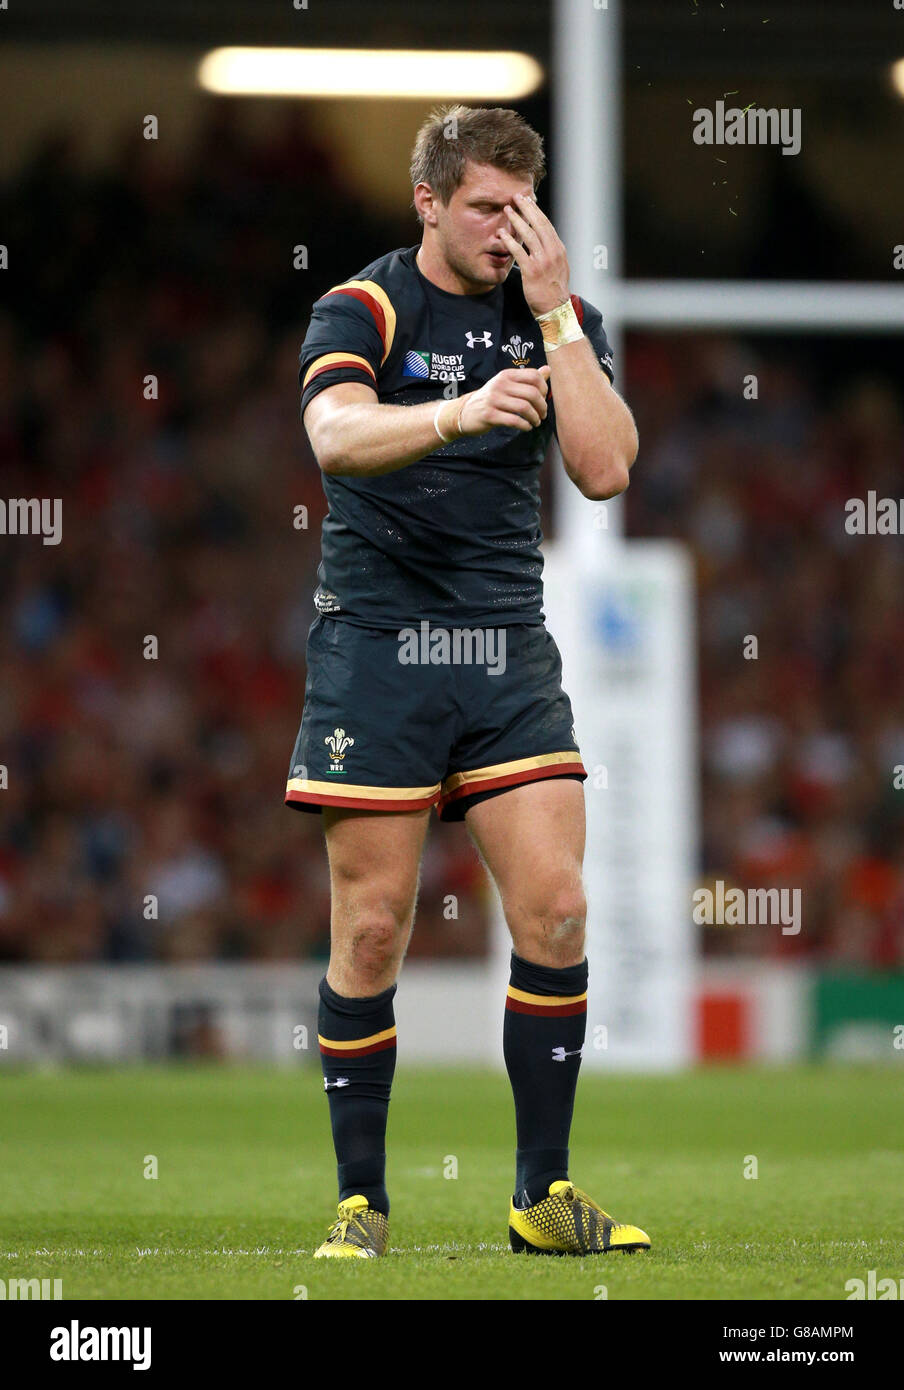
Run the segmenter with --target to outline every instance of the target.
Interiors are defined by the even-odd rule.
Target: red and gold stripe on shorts
[[[566,775],[587,776],[579,753],[575,750],[544,754],[452,774],[443,782],[440,809],[458,798],[501,787],[514,786],[531,781]]]
[[[508,1010],[518,1013],[550,1017],[561,1017],[587,1013],[587,993],[571,996],[555,996],[539,995],[519,990],[509,984],[507,992],[506,1006]]]
[[[299,778],[290,778],[286,786],[285,801],[287,805],[302,804],[379,810],[386,812],[404,812],[429,808],[438,801],[440,785],[417,787],[380,787],[358,784],[344,784],[340,781],[330,782]]]
[[[361,1039],[349,1040],[333,1040],[327,1039],[318,1034],[318,1040],[321,1052],[329,1056],[340,1058],[352,1058],[366,1055],[396,1046],[397,1028],[394,1026]]]

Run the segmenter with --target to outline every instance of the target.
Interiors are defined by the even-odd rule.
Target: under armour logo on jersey
[[[324,1078],[324,1089],[326,1090],[348,1086],[351,1080],[347,1077],[339,1077],[334,1079]]]
[[[574,1051],[568,1051],[562,1046],[557,1046],[552,1049],[552,1060],[559,1062],[564,1062],[568,1056],[580,1056],[583,1049],[581,1048]]]
[[[478,344],[488,349],[493,346],[493,343],[490,331],[485,331],[481,335],[475,336],[471,331],[467,331],[466,336],[467,344],[468,348],[473,350]]]

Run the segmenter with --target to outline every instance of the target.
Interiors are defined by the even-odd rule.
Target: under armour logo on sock
[[[583,1048],[572,1051],[568,1051],[562,1046],[557,1046],[552,1049],[552,1060],[559,1062],[564,1062],[568,1056],[581,1056]]]

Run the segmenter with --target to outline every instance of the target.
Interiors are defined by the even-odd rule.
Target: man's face
[[[500,229],[512,230],[503,209],[507,203],[514,206],[513,199],[515,193],[533,196],[533,185],[529,176],[510,173],[488,165],[475,164],[469,161],[465,166],[464,179],[445,206],[437,200],[433,205],[438,218],[435,232],[437,243],[448,265],[461,279],[474,287],[473,292],[488,291],[505,280],[514,263],[499,235]]]

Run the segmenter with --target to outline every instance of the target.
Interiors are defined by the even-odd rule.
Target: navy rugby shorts
[[[461,820],[473,804],[522,783],[559,776],[583,781],[587,776],[575,739],[571,704],[561,685],[561,658],[554,640],[542,624],[467,629],[441,628],[422,623],[403,630],[370,628],[321,615],[312,623],[307,642],[307,676],[303,716],[289,771],[285,800],[291,808],[316,813],[329,806],[396,812],[436,807],[441,820]]]

